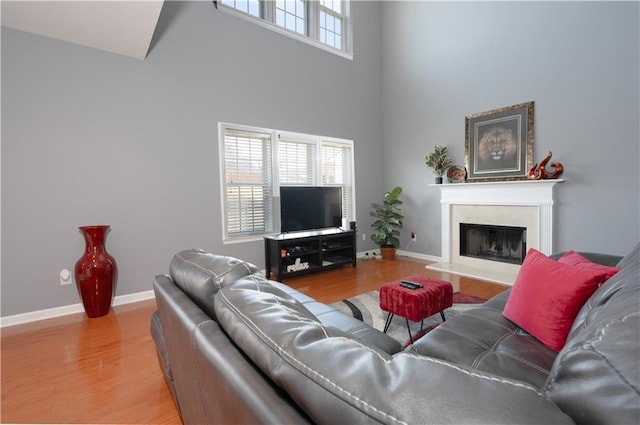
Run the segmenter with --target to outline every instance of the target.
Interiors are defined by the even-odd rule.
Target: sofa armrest
[[[396,423],[446,424],[474,423],[511,424],[539,423],[571,424],[572,420],[535,388],[523,383],[468,369],[448,362],[406,352],[391,356],[376,348],[365,344],[350,335],[299,315],[285,299],[279,299],[276,294],[257,291],[249,285],[238,284],[221,289],[214,301],[220,324],[230,337],[257,366],[278,385],[318,424],[355,423]]]

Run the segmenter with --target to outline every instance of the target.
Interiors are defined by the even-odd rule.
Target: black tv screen
[[[280,186],[280,193],[281,232],[288,232],[328,228],[341,226],[342,214],[342,187]]]

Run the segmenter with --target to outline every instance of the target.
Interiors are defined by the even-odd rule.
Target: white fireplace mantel
[[[529,211],[534,215],[535,231],[530,232],[528,246],[535,248],[548,255],[553,252],[553,222],[554,186],[564,180],[558,179],[549,180],[530,180],[442,184],[429,184],[441,190],[442,247],[441,255],[443,263],[437,263],[434,268],[455,273],[465,274],[509,284],[513,282],[519,266],[495,279],[495,270],[501,267],[493,262],[488,262],[483,273],[480,269],[469,272],[463,271],[476,268],[463,264],[456,268],[456,256],[451,249],[459,247],[452,240],[459,232],[451,227],[457,224],[451,222],[455,206],[479,206],[478,210],[492,206],[501,207],[534,207]]]

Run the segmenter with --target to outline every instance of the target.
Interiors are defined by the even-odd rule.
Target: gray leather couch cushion
[[[493,373],[509,378],[527,382],[540,389],[547,378],[557,353],[541,344],[538,340],[501,315],[510,290],[493,298],[479,308],[467,310],[464,314],[451,318],[418,340],[410,349],[415,352],[460,364],[481,371]]]
[[[640,352],[639,348],[640,332],[640,244],[618,264],[622,269],[598,289],[581,309],[568,336],[566,344],[556,358],[544,390],[550,399],[554,401],[580,425],[601,424],[640,424]]]
[[[527,382],[541,389],[546,383],[555,361],[557,353],[541,344],[537,339],[504,317],[502,313],[512,289],[509,289],[475,309],[468,310],[465,314],[450,319],[416,342],[410,349],[420,354],[431,356],[463,365],[482,371],[494,373],[498,375]],[[605,254],[581,252],[579,253],[591,261],[610,266],[621,266],[625,260],[618,256]],[[558,253],[550,256],[556,260],[565,253]],[[580,313],[574,327],[583,322]]]
[[[221,287],[234,282],[240,278],[251,275],[256,279],[266,280],[260,273],[259,269],[250,263],[245,262],[236,258],[212,254],[200,249],[189,249],[177,253],[173,258],[170,265],[170,275],[174,282],[201,308],[213,319],[216,319],[213,303],[214,296]]]
[[[170,265],[170,274],[175,283],[201,308],[213,319],[217,320],[213,301],[218,290],[227,285],[235,285],[238,281],[247,280],[258,285],[264,285],[267,291],[271,287],[277,288],[302,303],[315,319],[326,325],[335,327],[353,335],[365,342],[375,345],[387,353],[392,354],[402,350],[401,344],[389,336],[357,319],[348,316],[325,304],[319,302],[282,283],[267,280],[254,265],[235,258],[212,254],[200,249],[190,249],[182,251],[175,255]]]
[[[157,275],[153,281],[162,327],[156,327],[161,322],[151,322],[154,329],[163,331],[167,357],[171,367],[171,375],[174,379],[175,399],[183,424],[238,424],[261,423],[284,424],[308,424],[308,420],[295,406],[288,396],[274,389],[271,380],[262,373],[228,337],[216,322],[208,316],[166,275]]]
[[[402,344],[386,334],[366,324],[362,321],[346,315],[325,304],[319,302],[312,298],[307,296],[284,284],[277,282],[269,282],[299,301],[324,325],[335,327],[356,337],[364,342],[375,346],[390,354],[394,354],[402,350]]]
[[[221,289],[214,299],[220,325],[252,361],[279,386],[318,424],[357,424],[361,423],[414,424],[452,424],[469,423],[470,418],[477,423],[508,424],[572,423],[571,419],[534,388],[525,384],[435,359],[404,352],[392,356],[343,332],[310,319],[301,304],[282,293],[261,291],[246,281]]]

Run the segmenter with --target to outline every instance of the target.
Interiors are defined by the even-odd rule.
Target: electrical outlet
[[[60,281],[60,285],[69,285],[73,283],[72,275],[71,274],[70,270],[66,269],[62,269],[64,270],[61,270],[59,275]]]
[[[411,232],[411,241],[415,242],[417,240],[417,236],[415,232]]]
[[[362,240],[365,241],[366,239],[366,235],[364,232],[362,235]]]

